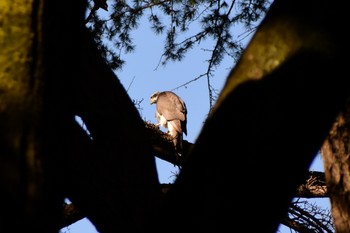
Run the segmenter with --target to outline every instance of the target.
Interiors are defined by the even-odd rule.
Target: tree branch
[[[298,197],[309,198],[328,198],[329,196],[326,185],[325,176],[324,172],[310,171],[308,175],[308,178],[306,179],[304,184],[302,184],[298,187],[296,196]]]
[[[305,181],[305,183],[300,185],[297,191],[296,198],[319,198],[321,197],[328,198],[327,188],[325,186],[325,176],[323,172],[310,171],[308,177]],[[147,128],[152,131],[153,134],[152,137],[158,138],[154,140],[160,140],[156,143],[160,144],[164,144],[159,151],[158,156],[169,162],[174,161],[174,154],[165,151],[169,148],[167,147],[172,148],[172,144],[166,142],[167,135],[161,131],[153,124],[145,122]],[[87,216],[83,212],[76,207],[73,203],[63,205],[63,217],[62,228],[82,219]],[[293,229],[298,230],[307,229],[304,225],[297,222],[287,217],[282,220],[282,224],[283,224]],[[161,189],[163,194],[167,193],[171,188],[174,184],[161,184]],[[187,142],[190,148],[194,145]]]
[[[172,142],[172,139],[170,135],[162,131],[155,125],[149,122],[144,122],[148,134],[151,139],[151,142],[154,156],[173,164],[181,167],[186,160],[188,155],[188,153],[193,146],[193,144],[185,140],[183,140],[183,149],[182,154],[180,157],[178,154],[175,150],[174,146]]]

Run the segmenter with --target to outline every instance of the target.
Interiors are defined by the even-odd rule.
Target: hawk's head
[[[150,98],[150,104],[153,104],[157,102],[159,94],[160,94],[160,92],[156,92],[152,94]]]

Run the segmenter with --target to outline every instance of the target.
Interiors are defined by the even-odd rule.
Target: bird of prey
[[[155,116],[158,122],[156,125],[158,126],[160,125],[168,129],[168,133],[171,135],[173,143],[177,152],[181,153],[182,147],[183,133],[187,136],[187,110],[185,102],[177,95],[170,91],[165,91],[161,92],[156,92],[150,96],[150,104],[156,104],[156,112]]]

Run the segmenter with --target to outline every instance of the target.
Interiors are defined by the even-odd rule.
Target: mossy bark
[[[40,223],[42,228],[51,231],[47,227],[53,218],[47,210],[47,201],[43,168],[41,138],[42,96],[42,73],[40,47],[41,25],[37,19],[40,18],[42,2],[26,0],[6,0],[0,2],[0,130],[0,183],[2,199],[4,204],[2,210],[5,215],[1,220],[1,227],[13,231],[25,230],[39,232],[37,227]],[[13,224],[13,219],[17,219],[20,224]]]

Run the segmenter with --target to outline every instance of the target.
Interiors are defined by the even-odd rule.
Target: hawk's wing
[[[181,124],[181,121],[179,120],[171,120],[173,121],[168,121],[169,126],[168,127],[170,135],[174,136],[175,138],[180,132],[180,134],[184,133],[184,130]]]
[[[183,100],[178,96],[172,92],[168,91],[166,91],[159,94],[157,102],[157,112],[158,112],[162,115],[169,121],[176,119],[183,121],[187,120],[186,119],[187,109],[185,104]]]

